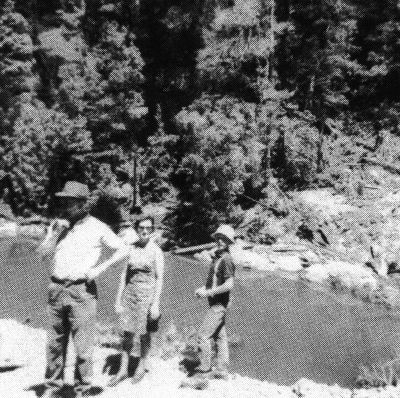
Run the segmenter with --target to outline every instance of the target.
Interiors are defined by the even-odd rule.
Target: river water
[[[354,385],[359,366],[383,362],[400,355],[400,312],[369,304],[361,303],[354,299],[335,296],[327,291],[313,289],[303,282],[284,278],[272,273],[257,273],[239,270],[235,283],[232,306],[228,321],[228,334],[240,338],[242,342],[231,350],[231,369],[241,374],[287,385],[292,384],[302,377],[310,378],[316,381],[350,387]],[[1,246],[0,265],[1,269],[0,288],[0,318],[10,317],[23,321],[28,320],[33,327],[46,327],[46,292],[49,276],[48,265],[40,261],[33,250],[34,244],[3,242]],[[162,316],[161,330],[173,321],[180,328],[193,326],[197,328],[207,307],[206,301],[194,298],[194,290],[204,284],[207,270],[198,263],[178,256],[167,255],[164,291],[162,298]],[[113,311],[115,296],[122,266],[117,266],[106,271],[99,280],[99,319],[104,322],[112,322],[116,319]]]

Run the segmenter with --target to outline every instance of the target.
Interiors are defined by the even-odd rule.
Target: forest
[[[49,216],[54,212],[54,193],[61,189],[66,180],[77,180],[100,192],[130,183],[141,204],[161,204],[169,208],[168,223],[177,243],[205,242],[217,224],[225,221],[239,226],[246,210],[258,202],[279,212],[272,202],[274,189],[282,192],[329,186],[340,192],[348,178],[361,181],[363,166],[369,162],[395,167],[400,158],[400,5],[399,0],[195,0],[190,2],[177,0],[0,0],[0,194],[16,215],[27,217],[35,214]]]

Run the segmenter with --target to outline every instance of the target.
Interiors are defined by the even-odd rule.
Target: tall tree
[[[277,141],[279,121],[284,115],[283,104],[291,95],[287,92],[276,90],[274,61],[272,55],[274,50],[276,30],[282,28],[275,22],[274,11],[274,2],[255,0],[249,1],[239,0],[225,8],[216,8],[215,17],[203,32],[205,47],[199,51],[197,67],[199,80],[203,95],[190,106],[178,114],[177,119],[184,155],[178,168],[175,183],[179,190],[180,207],[177,216],[178,224],[189,227],[180,229],[190,240],[190,230],[201,231],[202,239],[206,239],[210,231],[218,221],[231,220],[234,214],[241,214],[238,206],[249,189],[259,194],[267,186],[272,175],[271,168],[272,149]]]
[[[352,91],[352,108],[360,121],[371,124],[371,129],[375,138],[375,150],[380,146],[385,130],[399,135],[400,109],[400,47],[398,39],[400,32],[400,9],[397,1],[393,0],[378,1],[374,0],[367,2],[355,1],[358,12],[358,19],[357,24],[358,30],[355,42],[358,50],[356,54],[357,59],[364,68],[358,75]]]
[[[356,28],[355,11],[349,0],[323,0],[317,5],[311,0],[301,0],[299,1],[284,1],[281,11],[289,23],[289,31],[285,35],[277,50],[288,56],[279,56],[278,72],[282,77],[282,84],[291,91],[296,92],[294,98],[303,111],[309,110],[316,118],[316,125],[319,131],[318,160],[318,171],[322,171],[323,166],[322,149],[324,136],[327,132],[327,120],[338,116],[348,106],[349,82],[349,76],[359,71],[360,67],[353,59],[352,55],[353,51],[352,42]]]
[[[209,6],[210,0],[189,2],[178,0],[140,0],[140,5],[135,11],[137,16],[136,21],[132,29],[137,36],[137,44],[144,58],[145,66],[143,70],[146,80],[144,87],[144,97],[149,110],[147,128],[147,135],[157,132],[158,109],[161,109],[161,116],[166,134],[174,134],[173,118],[183,106],[189,105],[196,95],[196,54],[202,43],[202,35],[201,28],[205,11]]]
[[[120,166],[130,162],[140,143],[147,141],[142,136],[145,116],[147,112],[142,95],[143,73],[142,75],[143,61],[140,53],[134,42],[134,35],[129,31],[123,9],[95,1],[85,3],[73,4],[69,6],[64,5],[53,14],[53,28],[41,31],[38,36],[43,63],[52,69],[46,74],[49,81],[47,92],[50,99],[47,103],[72,118],[83,117],[87,118],[87,128],[91,133],[93,144],[86,152],[96,152],[92,157],[93,178],[96,183],[103,184],[116,179],[116,171]]]
[[[35,87],[37,83],[37,78],[34,73],[35,60],[33,56],[34,47],[29,33],[30,27],[25,18],[19,13],[15,12],[14,2],[11,0],[3,0],[0,4],[0,122],[2,130],[8,130],[12,127],[13,119],[15,112],[12,112],[13,107],[18,105],[22,97],[31,97],[35,96]]]

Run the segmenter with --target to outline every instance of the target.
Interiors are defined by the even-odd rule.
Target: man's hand
[[[54,219],[50,224],[48,228],[45,236],[43,240],[40,244],[37,249],[38,253],[44,258],[48,256],[54,255],[55,249],[56,244],[58,239],[61,235],[63,231],[64,231],[70,227],[70,223],[64,219]]]
[[[50,229],[55,232],[60,232],[64,230],[64,229],[68,229],[70,226],[70,224],[68,220],[64,219],[56,219],[52,221],[50,225]]]
[[[87,279],[89,282],[94,280],[97,276],[97,272],[93,269],[90,269],[86,274]]]
[[[158,304],[152,304],[150,308],[150,317],[152,320],[156,320],[160,317],[160,313],[159,306]]]
[[[202,287],[196,290],[195,293],[196,297],[203,298],[205,298],[209,296],[209,290],[204,286],[202,286]]]

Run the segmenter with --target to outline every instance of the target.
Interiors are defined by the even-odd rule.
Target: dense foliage
[[[179,242],[204,241],[219,221],[240,222],[242,211],[256,202],[268,201],[271,184],[278,184],[281,189],[298,189],[321,185],[337,186],[367,157],[384,158],[390,137],[399,135],[400,105],[400,58],[399,54],[400,10],[397,0],[322,0],[317,3],[311,0],[227,0],[185,2],[178,0],[109,1],[105,0],[60,0],[44,1],[0,0],[0,179],[12,184],[0,183],[0,193],[18,214],[51,212],[55,191],[71,178],[88,183],[92,189],[105,189],[130,184],[135,197],[131,202],[138,205],[137,196],[142,197],[142,203],[172,201],[175,205],[170,220]],[[400,155],[391,147],[390,162],[396,162]]]

